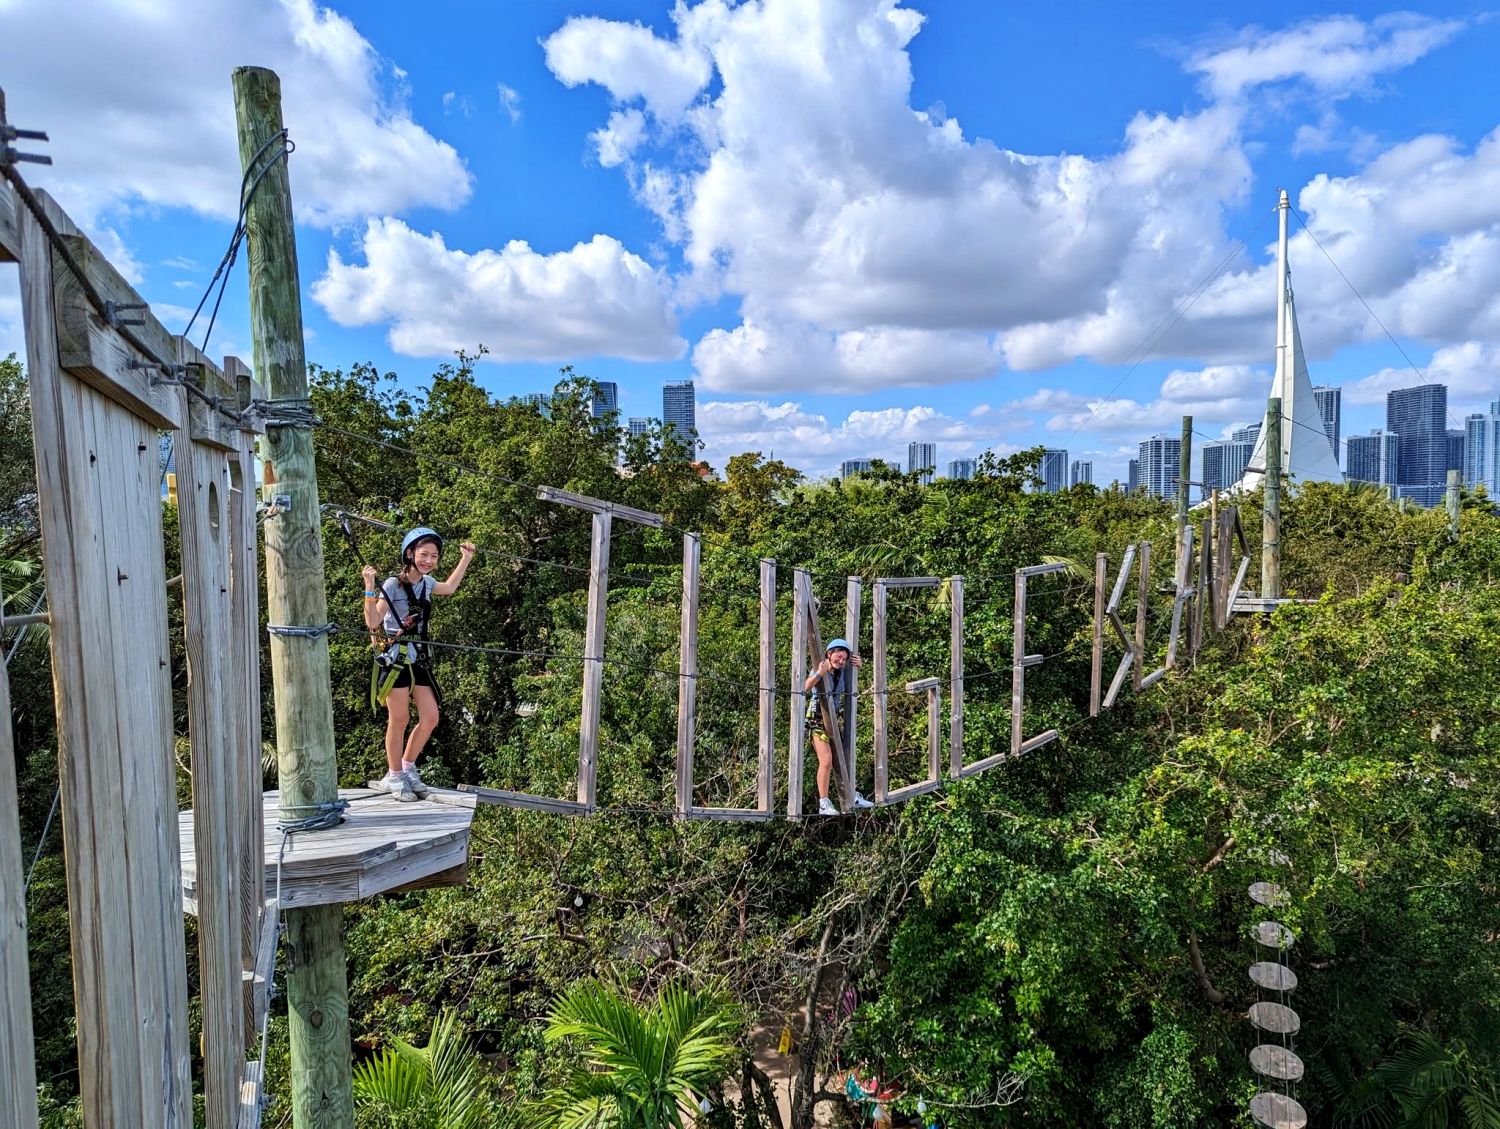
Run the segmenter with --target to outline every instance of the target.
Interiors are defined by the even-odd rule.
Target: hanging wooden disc
[[[1250,885],[1248,889],[1250,898],[1257,903],[1273,908],[1279,908],[1286,905],[1289,899],[1285,890],[1279,884],[1266,882],[1257,882]]]
[[[1293,991],[1297,987],[1298,981],[1296,974],[1286,965],[1275,962],[1258,962],[1249,968],[1249,976],[1255,984],[1265,990],[1281,993]]]
[[[1252,1024],[1260,1030],[1279,1035],[1295,1035],[1300,1029],[1300,1016],[1290,1008],[1280,1004],[1262,1001],[1252,1005],[1249,1010],[1249,1018]]]
[[[1295,941],[1295,936],[1290,929],[1280,923],[1268,921],[1257,923],[1254,931],[1256,940],[1263,946],[1274,949],[1283,950],[1291,948]]]
[[[1285,1095],[1274,1093],[1259,1093],[1251,1100],[1251,1114],[1256,1123],[1269,1129],[1305,1129],[1308,1123],[1306,1111],[1296,1100]]]
[[[1252,1067],[1261,1076],[1284,1082],[1295,1082],[1301,1080],[1304,1074],[1304,1065],[1300,1057],[1285,1047],[1267,1044],[1262,1044],[1252,1049],[1249,1056]]]

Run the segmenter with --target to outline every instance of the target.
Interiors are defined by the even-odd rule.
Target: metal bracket
[[[276,517],[288,511],[292,504],[291,494],[276,494],[259,510],[263,520],[268,520]]]
[[[122,303],[111,300],[105,300],[105,320],[113,328],[119,328],[123,326],[145,326],[145,318],[125,318],[120,315],[129,312],[145,311],[149,306],[145,303]]]
[[[8,125],[3,119],[3,105],[0,105],[0,165],[4,165],[25,162],[47,165],[53,164],[51,156],[19,152],[8,143],[15,140],[49,141],[48,133],[38,130],[22,129]]]

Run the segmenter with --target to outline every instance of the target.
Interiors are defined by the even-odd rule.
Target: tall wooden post
[[[1461,471],[1451,468],[1447,473],[1446,494],[1446,505],[1449,521],[1449,533],[1451,539],[1457,540],[1459,532],[1461,505],[1461,486],[1462,482]]]
[[[26,935],[26,897],[19,827],[19,808],[10,716],[10,704],[5,667],[0,662],[0,1006],[0,1097],[0,1123],[18,1129],[36,1129],[38,1122],[33,1031]]]
[[[1282,400],[1278,397],[1269,398],[1266,419],[1266,442],[1264,446],[1264,491],[1261,596],[1265,599],[1279,599],[1281,595],[1280,564],[1280,546],[1279,542],[1282,460]]]
[[[695,533],[685,533],[683,539],[683,593],[681,611],[681,625],[677,738],[677,815],[687,817],[694,807],[693,785],[696,702],[696,685],[698,678],[698,610],[701,552],[701,537]]]
[[[1097,552],[1095,566],[1095,591],[1090,689],[1090,717],[1098,716],[1102,700],[1102,669],[1108,559],[1106,554]]]
[[[273,401],[298,401],[308,397],[297,262],[288,172],[285,159],[276,158],[282,126],[280,83],[274,71],[243,66],[232,73],[241,163],[247,172],[255,160],[268,167],[247,213],[249,284],[256,367]],[[330,905],[289,910],[288,1000],[294,1121],[298,1127],[353,1127],[346,963],[342,937],[342,906]],[[281,819],[303,819],[338,797],[327,638],[272,636],[270,642],[275,701]],[[271,425],[261,451],[275,474],[278,492],[290,496],[290,508],[265,523],[267,608],[270,623],[314,627],[327,622],[318,488],[310,428]]]
[[[1181,558],[1184,551],[1185,535],[1188,523],[1189,501],[1189,484],[1191,477],[1191,466],[1192,416],[1184,415],[1182,419],[1180,444],[1179,471],[1177,478],[1176,541],[1176,557]]]

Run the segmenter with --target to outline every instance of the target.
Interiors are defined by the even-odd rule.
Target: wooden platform
[[[475,797],[455,790],[434,788],[428,800],[403,802],[371,789],[343,789],[338,795],[349,802],[344,822],[334,829],[294,834],[287,843],[282,865],[282,906],[288,908],[357,901],[378,893],[427,887],[461,885],[465,882],[469,833],[474,814]],[[197,898],[193,811],[178,813],[184,911],[197,915]],[[282,847],[282,833],[277,829],[279,792],[264,793],[264,845],[266,897],[275,897],[277,859]]]

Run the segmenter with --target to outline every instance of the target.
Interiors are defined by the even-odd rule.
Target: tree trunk
[[[817,1059],[821,1041],[821,1032],[818,1020],[817,1005],[826,966],[826,954],[834,929],[834,917],[830,916],[821,937],[806,1000],[803,1030],[799,1045],[799,1067],[795,1077],[791,1103],[791,1115],[792,1129],[813,1129],[818,1087],[816,1076]]]

